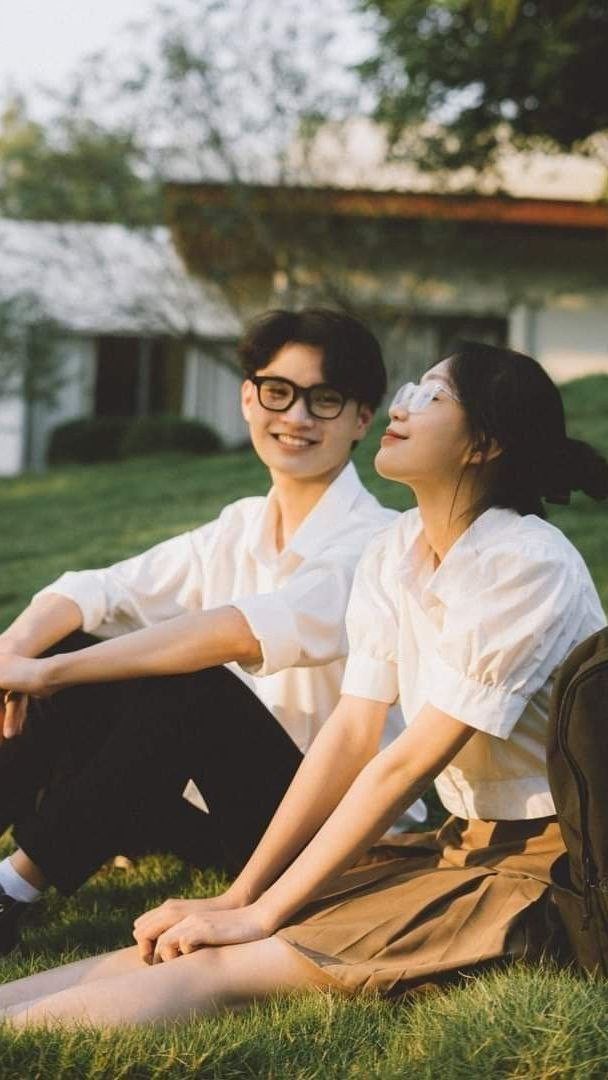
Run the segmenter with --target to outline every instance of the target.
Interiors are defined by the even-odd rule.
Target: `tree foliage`
[[[34,220],[111,222],[118,221],[133,225],[152,224],[160,219],[160,183],[145,172],[144,154],[132,131],[107,129],[93,118],[72,114],[68,108],[60,112],[51,125],[45,126],[29,118],[24,99],[17,98],[8,102],[0,118],[0,216]]]
[[[360,83],[350,67],[357,54],[340,35],[351,0],[324,0],[322,21],[317,6],[294,0],[183,0],[157,9],[152,23],[137,28],[135,36],[121,58],[100,56],[69,90],[80,116],[99,114],[100,102],[146,145],[152,172],[163,179],[220,185],[221,196],[202,205],[184,189],[179,196],[179,231],[182,254],[187,255],[189,264],[227,289],[240,279],[231,297],[237,307],[249,304],[251,279],[266,274],[269,294],[274,280],[281,282],[280,302],[296,302],[305,286],[310,296],[311,261],[316,279],[323,273],[322,293],[340,303],[347,300],[337,263],[336,239],[325,222],[297,212],[289,195],[259,201],[259,186],[288,191],[290,185],[313,179],[307,151],[318,128],[329,119],[339,121],[361,110]],[[175,204],[169,199],[169,223],[176,226]]]
[[[608,44],[608,4],[603,0],[433,0],[360,0],[362,7],[380,15],[379,47],[374,56],[359,67],[363,75],[378,88],[380,99],[378,116],[389,124],[394,137],[405,131],[408,152],[425,168],[470,166],[483,167],[494,160],[507,130],[512,144],[520,148],[542,145],[543,149],[572,150],[591,136],[608,129],[608,97],[604,73]],[[438,120],[434,130],[427,130],[424,138],[415,138],[415,128],[430,117]]]

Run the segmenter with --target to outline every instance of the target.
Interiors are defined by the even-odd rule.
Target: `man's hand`
[[[202,927],[206,919],[211,918],[218,913],[235,914],[246,908],[229,889],[219,896],[205,899],[169,899],[158,907],[144,913],[135,920],[133,935],[138,945],[141,958],[148,964],[173,957],[163,956],[159,953],[161,941],[167,933],[171,933],[177,928],[188,922],[187,934],[191,935],[194,925],[200,923]],[[183,951],[190,951],[194,948],[209,942],[201,941],[196,947],[191,940],[191,947]],[[177,949],[172,952],[172,956],[180,955],[181,949]]]
[[[47,660],[31,659],[10,653],[2,653],[0,658],[0,734],[5,738],[10,738],[21,733],[25,722],[28,700],[26,695],[45,696],[51,692],[51,687],[46,678],[48,666]]]
[[[15,691],[36,696],[47,696],[57,688],[52,686],[50,678],[51,663],[50,659],[32,659],[14,654],[0,653],[0,686],[6,691]]]
[[[25,723],[29,700],[27,695],[12,691],[0,691],[0,738],[11,738],[22,733]]]

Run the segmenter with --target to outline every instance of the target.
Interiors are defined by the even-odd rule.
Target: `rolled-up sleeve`
[[[470,579],[463,586],[461,598],[447,607],[436,654],[431,663],[429,703],[472,727],[503,739],[508,738],[530,699],[548,680],[579,635],[584,610],[582,603],[583,590],[578,564],[556,549],[516,550],[511,546],[508,550],[496,551],[483,564],[471,568]]]
[[[398,667],[397,663],[398,611],[396,600],[396,583],[386,579],[391,560],[386,558],[386,545],[391,542],[392,534],[390,530],[370,544],[363,556],[356,572],[346,618],[349,652],[342,687],[342,693],[392,704],[398,697]]]
[[[101,632],[109,636],[150,625],[190,611],[200,610],[204,602],[204,546],[211,542],[216,522],[211,522],[197,530],[167,540],[138,555],[105,568],[65,573],[33,598],[52,593],[62,595],[74,601],[82,613],[84,631]]]
[[[241,611],[261,647],[263,661],[254,667],[243,665],[249,673],[261,677],[292,667],[314,667],[332,662],[345,656],[347,651],[345,617],[357,556],[350,551],[339,552],[331,551],[326,557],[309,561],[289,577],[285,584],[273,591],[233,599],[230,604]]]

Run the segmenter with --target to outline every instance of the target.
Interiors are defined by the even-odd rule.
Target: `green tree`
[[[403,135],[406,154],[429,169],[470,165],[480,168],[492,164],[504,143],[505,131],[515,148],[541,147],[546,150],[588,149],[584,141],[608,128],[608,97],[605,80],[605,62],[608,46],[608,4],[603,0],[433,0],[360,0],[361,7],[379,15],[379,48],[359,69],[379,92],[378,117],[389,124],[394,140]],[[437,124],[420,136],[420,124],[431,118]],[[603,146],[595,144],[594,153],[602,153]]]
[[[17,98],[7,103],[0,118],[0,216],[34,220],[116,222],[138,225],[154,224],[161,218],[160,184],[146,169],[145,154],[131,130],[109,130],[94,120],[65,108],[47,127],[30,119],[24,99]]]

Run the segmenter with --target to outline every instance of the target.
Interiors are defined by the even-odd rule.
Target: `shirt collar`
[[[419,512],[414,534],[399,565],[399,578],[423,607],[432,602],[432,597],[446,605],[455,594],[462,595],[462,571],[472,572],[474,561],[493,536],[502,535],[510,523],[519,516],[515,510],[492,507],[479,516],[458,539],[449,550],[439,566],[435,569],[433,552],[425,537]]]
[[[327,540],[349,513],[355,501],[364,490],[354,464],[350,461],[329,486],[280,553],[276,550],[276,532],[279,509],[276,491],[273,486],[266,498],[263,511],[251,534],[249,549],[256,559],[266,564],[294,555],[302,559],[310,558],[325,546]]]

